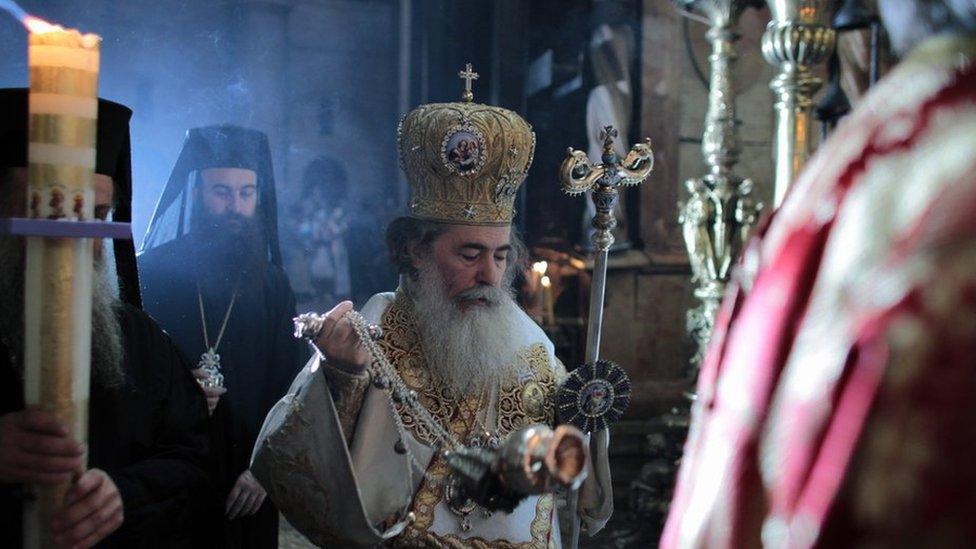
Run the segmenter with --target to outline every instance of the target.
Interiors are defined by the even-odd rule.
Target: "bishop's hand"
[[[351,321],[343,316],[354,308],[351,301],[343,301],[325,315],[322,328],[315,342],[331,365],[351,374],[358,375],[364,371],[369,362],[369,354],[360,341]]]

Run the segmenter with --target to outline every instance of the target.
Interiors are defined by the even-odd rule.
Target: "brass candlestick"
[[[706,36],[712,45],[709,95],[702,141],[702,152],[709,171],[708,175],[686,181],[689,199],[679,206],[679,217],[697,289],[693,293],[702,303],[687,313],[687,326],[698,347],[692,362],[696,374],[708,343],[717,310],[733,267],[762,206],[754,201],[752,196],[753,182],[739,176],[732,171],[739,159],[741,150],[738,133],[739,122],[736,115],[732,68],[737,58],[734,43],[739,37],[735,29],[740,15],[746,7],[760,5],[756,0],[680,0],[675,3],[683,9],[705,16],[711,24]]]
[[[774,204],[778,206],[811,153],[814,130],[812,116],[813,101],[812,97],[823,83],[809,68],[829,57],[835,45],[835,31],[829,27],[832,0],[766,0],[773,17],[762,38],[762,53],[767,62],[779,68],[780,73],[769,83],[775,99],[776,124],[774,148],[775,168]]]

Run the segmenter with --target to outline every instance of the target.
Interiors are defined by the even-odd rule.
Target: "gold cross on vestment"
[[[472,81],[479,79],[479,74],[473,71],[472,64],[468,62],[463,70],[458,73],[460,78],[465,81],[465,90],[462,95],[462,99],[466,102],[470,102],[473,100]]]

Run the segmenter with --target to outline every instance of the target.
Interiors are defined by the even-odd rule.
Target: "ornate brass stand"
[[[679,217],[697,288],[694,293],[702,304],[688,312],[687,328],[699,346],[691,363],[696,373],[710,337],[715,315],[733,266],[762,206],[753,200],[751,180],[742,178],[732,171],[741,153],[735,105],[735,93],[732,83],[732,67],[737,58],[733,43],[739,38],[735,30],[739,16],[746,7],[759,4],[754,0],[681,0],[676,3],[683,8],[704,15],[712,24],[706,36],[712,45],[709,95],[702,142],[702,152],[710,173],[702,177],[685,181],[690,198],[681,205]]]
[[[829,27],[832,0],[766,0],[773,17],[762,38],[762,53],[767,62],[779,68],[780,73],[769,83],[775,99],[776,124],[774,148],[775,166],[774,204],[778,206],[812,151],[812,139],[815,134],[812,117],[813,95],[823,83],[809,68],[825,60],[834,49],[835,31]]]

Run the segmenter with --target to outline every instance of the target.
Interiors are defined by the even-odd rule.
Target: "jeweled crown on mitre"
[[[478,78],[469,65],[458,75],[467,82],[462,102],[428,104],[419,106],[404,117],[398,128],[398,146],[401,164],[411,188],[410,216],[421,219],[468,225],[507,225],[512,222],[517,191],[527,175],[534,154],[535,136],[529,124],[515,112],[502,108],[472,102],[471,81]]]

